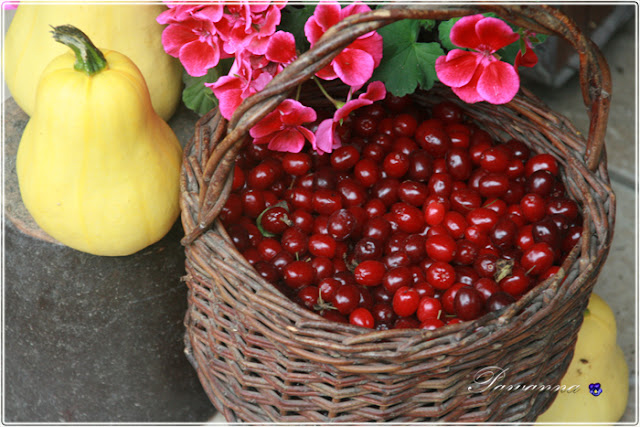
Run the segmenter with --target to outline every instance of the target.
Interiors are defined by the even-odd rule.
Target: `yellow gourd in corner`
[[[611,309],[603,299],[594,293],[590,298],[581,328],[578,335],[573,358],[561,384],[567,386],[580,385],[576,393],[559,393],[550,408],[538,417],[537,422],[562,424],[567,423],[614,423],[620,420],[626,409],[628,398],[629,376],[628,367],[621,349],[616,342],[616,321]],[[598,396],[590,394],[589,384],[599,384],[601,392]]]
[[[181,99],[182,81],[182,68],[178,60],[165,52],[161,41],[163,26],[156,22],[156,17],[167,8],[161,4],[140,3],[100,4],[85,4],[81,2],[70,4],[54,4],[22,2],[16,11],[6,34],[4,42],[4,78],[15,101],[29,116],[35,111],[35,96],[37,84],[44,69],[54,58],[66,52],[65,47],[52,40],[49,33],[50,27],[68,24],[83,29],[95,45],[122,53],[131,59],[141,71],[146,81],[154,108],[163,119],[168,120],[174,113]]]
[[[82,32],[71,26],[54,27],[54,38],[74,50],[54,59],[43,72],[37,89],[36,108],[25,129],[17,153],[17,173],[22,198],[27,209],[41,228],[60,242],[75,249],[97,255],[115,256],[132,254],[161,239],[174,224],[179,214],[179,175],[181,164],[181,147],[173,131],[153,109],[145,82],[139,70],[129,58],[115,51],[98,50]]]

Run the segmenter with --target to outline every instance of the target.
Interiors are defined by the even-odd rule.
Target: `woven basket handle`
[[[211,224],[222,208],[220,198],[229,193],[231,172],[234,160],[240,148],[248,137],[249,130],[258,122],[277,107],[293,90],[331,62],[342,50],[360,36],[402,19],[423,19],[446,20],[456,17],[480,13],[493,12],[513,24],[541,34],[550,34],[562,37],[579,53],[580,67],[579,71],[582,94],[590,119],[589,133],[585,153],[585,161],[589,169],[594,171],[600,163],[604,142],[610,102],[611,80],[608,66],[597,46],[586,37],[571,19],[556,9],[545,5],[526,6],[518,5],[490,5],[474,6],[419,5],[392,5],[366,13],[350,16],[329,29],[315,45],[277,75],[272,80],[263,90],[248,98],[240,105],[229,122],[216,118],[216,134],[221,135],[220,126],[226,126],[226,135],[222,141],[212,141],[215,147],[203,170],[203,185],[200,192],[198,225],[183,238],[183,244],[189,244]]]

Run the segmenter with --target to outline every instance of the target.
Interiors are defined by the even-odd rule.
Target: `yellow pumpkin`
[[[614,423],[620,420],[625,411],[628,399],[629,377],[628,367],[621,349],[616,342],[616,322],[612,310],[600,296],[592,294],[585,312],[583,323],[579,332],[573,358],[561,384],[567,386],[580,385],[576,393],[559,393],[550,408],[538,417],[537,422],[554,423]],[[596,396],[590,393],[589,384],[600,384],[601,393]]]
[[[129,57],[139,68],[146,81],[154,108],[163,119],[168,120],[174,113],[180,101],[182,88],[181,77],[182,69],[178,60],[165,53],[160,39],[164,27],[156,22],[156,17],[167,8],[160,4],[85,4],[81,3],[67,4],[32,4],[24,1],[17,9],[5,36],[4,47],[4,78],[15,101],[29,116],[35,111],[35,96],[37,84],[44,69],[54,58],[66,52],[65,47],[52,40],[49,33],[52,26],[69,24],[83,29],[93,42],[100,47],[117,51]]]
[[[55,38],[73,47],[75,54],[69,52],[54,59],[44,71],[37,89],[35,110],[23,133],[17,153],[17,174],[21,193],[25,206],[42,229],[60,242],[80,251],[106,256],[129,255],[161,239],[175,223],[179,213],[179,175],[181,164],[181,146],[173,131],[153,109],[145,82],[137,67],[128,57],[114,51],[96,49],[81,31],[69,26],[55,28]]]

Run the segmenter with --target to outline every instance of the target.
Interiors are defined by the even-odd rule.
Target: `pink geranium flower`
[[[315,134],[301,124],[316,121],[316,111],[309,107],[306,107],[299,102],[291,99],[285,99],[274,111],[270,113],[254,126],[250,130],[250,134],[254,139],[254,144],[268,144],[268,148],[275,151],[291,152],[296,153],[301,151],[304,146],[306,140],[310,141],[313,146],[315,143]]]
[[[383,45],[382,37],[376,31],[361,36],[349,45],[324,68],[315,74],[319,77],[328,81],[339,78],[349,86],[360,87],[371,78],[373,71],[381,61]],[[371,10],[368,6],[358,2],[341,9],[340,4],[335,1],[326,1],[317,5],[313,15],[306,23],[304,28],[305,34],[312,47],[328,29],[347,17],[359,13],[367,12]]]
[[[169,9],[161,13],[156,20],[161,24],[168,24],[162,35],[163,45],[167,53],[180,59],[188,74],[195,76],[202,76],[219,63],[220,59],[229,58],[246,50],[254,54],[263,55],[281,17],[280,11],[285,5],[286,1],[254,3],[246,0],[235,3],[228,3],[219,0],[203,4],[176,2],[168,3]]]
[[[223,118],[230,119],[234,112],[243,100],[263,89],[274,77],[296,58],[294,37],[290,32],[278,31],[270,39],[266,49],[265,55],[253,55],[247,49],[238,53],[230,71],[227,76],[220,77],[215,83],[204,83],[207,87],[211,88],[219,102],[219,108]]]
[[[350,113],[359,108],[370,105],[374,102],[385,98],[386,94],[386,88],[382,82],[377,81],[369,84],[366,92],[362,94],[355,100],[350,99],[353,93],[353,87],[349,92],[346,103],[340,108],[336,110],[332,119],[326,119],[320,123],[316,132],[316,143],[312,144],[314,149],[320,153],[330,153],[332,150],[341,146],[341,142],[336,131],[337,126],[339,122],[349,116]]]
[[[161,13],[157,18],[157,22],[161,24],[169,24],[162,32],[162,42],[165,50],[169,55],[179,58],[187,73],[197,77],[205,75],[209,69],[215,67],[221,59],[227,58],[232,56],[221,50],[222,41],[215,25],[223,16],[223,5],[213,3],[204,5],[180,4],[171,4],[169,9]]]
[[[464,17],[454,24],[450,34],[452,43],[463,48],[473,49],[473,51],[467,51],[455,49],[437,59],[435,66],[437,75],[440,81],[450,87],[464,102],[471,103],[485,101],[495,104],[503,104],[512,100],[519,88],[520,80],[516,71],[512,65],[499,60],[494,54],[500,49],[518,40],[519,36],[504,22],[499,19],[478,15]]]

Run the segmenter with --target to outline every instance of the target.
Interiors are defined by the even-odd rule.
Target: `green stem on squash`
[[[90,76],[100,72],[107,67],[107,62],[103,54],[92,42],[87,35],[77,28],[71,25],[62,25],[54,27],[52,32],[54,40],[67,46],[72,49],[76,57],[76,63],[73,65],[76,70],[84,72]]]

